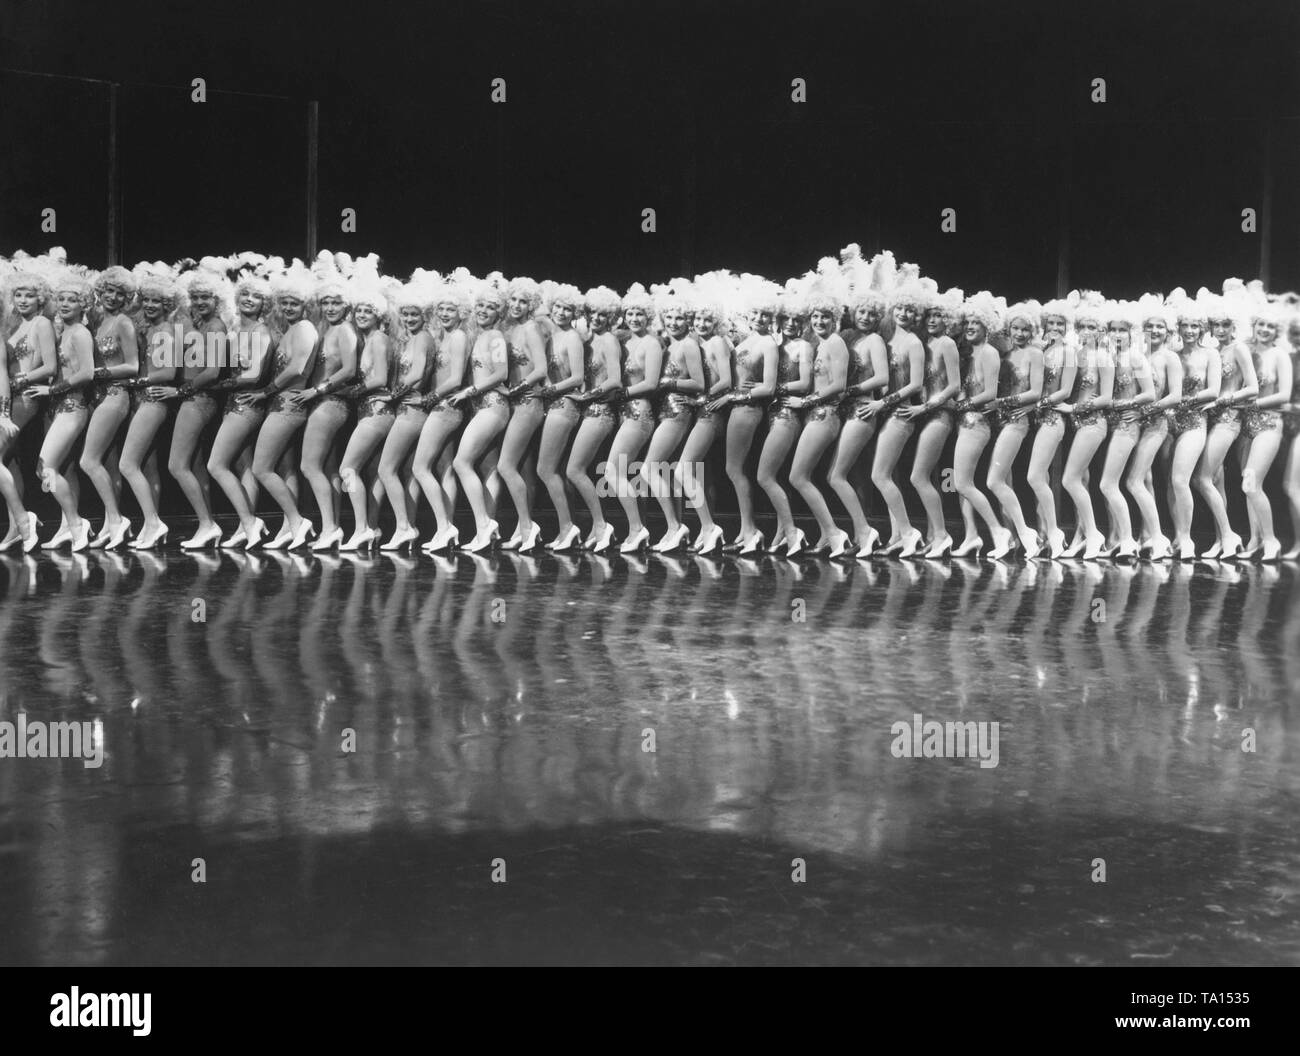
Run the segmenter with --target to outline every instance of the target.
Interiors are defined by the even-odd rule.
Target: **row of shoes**
[[[899,533],[882,546],[879,533],[869,526],[856,542],[839,528],[812,546],[800,528],[787,530],[768,547],[762,531],[742,532],[731,543],[725,543],[722,529],[715,523],[704,527],[693,545],[687,527],[678,524],[652,545],[646,527],[636,527],[618,547],[620,553],[636,553],[646,548],[662,554],[684,549],[699,556],[717,553],[825,556],[831,558],[889,556],[938,560],[947,557],[979,557],[984,547],[978,536],[969,537],[958,547],[948,533],[927,542],[916,528]],[[1235,532],[1198,555],[1189,538],[1172,542],[1163,535],[1140,542],[1132,539],[1110,544],[1099,530],[1077,534],[1069,544],[1059,529],[1048,532],[1045,539],[1030,528],[1017,536],[1005,528],[994,530],[989,559],[1003,561],[1013,557],[1062,559],[1167,560],[1271,561],[1300,557],[1300,546],[1282,554],[1279,541],[1245,543]],[[379,529],[365,526],[346,538],[339,527],[317,537],[313,523],[302,517],[295,528],[287,522],[273,539],[263,519],[255,517],[250,533],[242,525],[226,539],[215,522],[180,544],[187,551],[216,545],[224,549],[298,550],[309,543],[313,552],[399,551],[414,548],[420,533],[413,526],[400,527],[381,545]],[[117,550],[128,542],[131,549],[150,550],[165,544],[170,529],[160,521],[145,526],[137,537],[129,520],[123,517],[91,538],[89,521],[82,519],[75,529],[64,523],[55,535],[42,543],[37,536],[40,520],[29,512],[27,524],[0,542],[0,553],[22,544],[23,553],[71,545],[72,552],[98,549]],[[502,550],[533,553],[540,543],[541,527],[535,522],[502,544],[496,520],[491,520],[462,548],[457,527],[440,528],[420,549],[431,554],[458,548],[475,554],[498,544]],[[612,524],[595,526],[585,540],[573,524],[543,547],[560,553],[580,548],[602,554],[615,543]]]

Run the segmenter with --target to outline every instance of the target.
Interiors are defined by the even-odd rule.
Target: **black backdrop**
[[[1300,287],[1300,6],[1293,3],[1119,2],[853,3],[617,2],[511,3],[495,0],[353,5],[251,2],[86,5],[75,0],[9,0],[0,7],[0,68],[0,98],[0,253],[64,244],[72,258],[101,266],[106,254],[108,86],[32,75],[66,75],[117,82],[124,260],[254,250],[291,256],[305,253],[307,100],[319,100],[319,245],[382,255],[390,271],[459,266],[618,287],[724,266],[786,278],[852,240],[918,263],[944,287],[990,288],[1011,298],[1054,295],[1059,279],[1123,296],[1258,276],[1266,235],[1273,288]],[[57,234],[40,233],[41,209],[57,209]],[[1260,232],[1241,232],[1241,209],[1258,211]],[[357,210],[357,233],[339,232],[341,209]],[[206,79],[208,102],[190,102],[192,78]],[[492,78],[506,78],[507,102],[490,102]],[[642,233],[641,209],[656,209],[658,231]],[[806,79],[807,103],[791,102],[793,77]],[[940,231],[942,209],[957,210],[957,232]],[[1107,102],[1091,102],[1092,78],[1106,79]]]
[[[305,252],[305,100],[320,99],[320,245],[381,254],[393,270],[457,265],[620,286],[721,266],[787,277],[851,240],[888,247],[948,285],[991,288],[1012,298],[1056,292],[1060,227],[1069,227],[1069,284],[1100,286],[1118,296],[1257,275],[1262,234],[1242,234],[1241,209],[1255,208],[1272,234],[1272,286],[1300,286],[1300,123],[1299,5],[1288,3],[800,3],[473,2],[343,5],[232,2],[212,5],[9,1],[0,12],[0,67],[172,87],[121,89],[123,256],[129,261],[252,248],[294,256]],[[103,263],[107,87],[7,75],[0,77],[0,251],[62,243],[80,260]],[[40,234],[40,209],[58,209],[58,237]],[[341,209],[357,209],[357,234],[339,232]],[[203,76],[208,102],[190,103],[190,79]],[[957,233],[939,231],[942,208],[957,209]],[[490,80],[506,78],[507,103],[490,102]],[[808,103],[791,102],[791,78],[807,80]],[[1107,102],[1090,102],[1092,77],[1106,78]],[[657,209],[657,233],[640,232],[644,207]],[[1272,207],[1263,212],[1270,168]]]

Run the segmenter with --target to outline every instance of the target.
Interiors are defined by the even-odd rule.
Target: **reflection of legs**
[[[1239,542],[1229,523],[1225,497],[1216,486],[1214,479],[1221,469],[1227,454],[1237,436],[1237,426],[1221,423],[1215,425],[1209,432],[1201,458],[1193,478],[1193,484],[1206,503],[1215,521],[1219,542],[1227,549],[1235,549],[1234,539]]]
[[[1129,492],[1138,506],[1144,537],[1161,545],[1164,538],[1157,505],[1150,481],[1154,461],[1164,441],[1166,434],[1164,428],[1154,429],[1144,429],[1139,437],[1125,481]]]
[[[749,538],[756,531],[754,513],[753,486],[745,471],[745,465],[759,425],[763,417],[762,408],[748,406],[732,407],[727,426],[726,437],[726,473],[735,491],[740,519],[739,539]]]
[[[108,394],[91,414],[87,427],[80,464],[81,470],[90,480],[104,505],[105,514],[104,529],[116,528],[121,519],[119,507],[120,480],[113,479],[118,467],[106,465],[105,459],[129,410],[130,398],[124,390]]]
[[[341,481],[331,464],[335,437],[349,415],[347,405],[333,398],[319,403],[310,413],[303,434],[303,447],[300,465],[314,496],[321,517],[321,537],[326,536],[335,530],[338,497],[341,493]]]
[[[543,425],[537,464],[538,475],[545,486],[558,517],[557,536],[566,533],[573,526],[572,517],[567,495],[565,478],[559,470],[570,436],[581,419],[573,412],[560,405],[547,414]]]
[[[616,434],[609,453],[606,465],[606,483],[623,507],[628,523],[628,536],[634,535],[643,528],[636,488],[626,473],[645,445],[649,437],[647,423],[642,420],[624,419]]]
[[[455,472],[470,504],[476,523],[476,531],[482,531],[487,525],[490,516],[483,482],[478,475],[476,467],[505,427],[509,412],[504,406],[485,406],[474,414],[466,428],[459,445],[453,463]]]
[[[144,517],[142,532],[158,528],[161,524],[157,507],[159,490],[155,485],[157,477],[156,460],[153,453],[153,447],[157,434],[167,415],[167,407],[164,403],[141,402],[130,421],[119,461],[121,471],[132,491]]]
[[[289,474],[289,467],[280,465],[282,456],[286,454],[292,440],[305,423],[300,415],[272,412],[267,415],[258,436],[254,454],[253,471],[259,483],[282,509],[286,520],[285,527],[296,533],[302,520],[294,494],[285,479]]]
[[[522,466],[532,437],[541,423],[543,414],[539,399],[521,400],[514,408],[506,427],[497,464],[497,471],[510,494],[517,512],[516,534],[523,540],[531,531],[532,525],[529,486]]]
[[[1023,418],[1003,425],[996,438],[987,477],[988,487],[995,497],[1017,536],[1022,538],[1030,533],[1020,503],[1010,480],[1013,465],[1029,429],[1028,418]]]
[[[893,479],[894,470],[914,427],[910,422],[891,415],[882,425],[877,442],[871,477],[873,483],[884,499],[888,508],[891,524],[890,545],[897,543],[913,533],[902,492]]]
[[[578,492],[592,517],[592,535],[604,527],[605,522],[596,487],[589,474],[589,468],[603,442],[612,429],[613,420],[605,417],[590,418],[585,416],[580,424],[571,449],[565,475]]]
[[[1137,442],[1137,427],[1121,425],[1112,430],[1104,462],[1100,488],[1108,509],[1112,542],[1125,547],[1133,543],[1131,517],[1126,498],[1120,489],[1120,482]]]
[[[1088,468],[1097,451],[1107,434],[1107,426],[1104,420],[1098,420],[1077,429],[1068,454],[1062,477],[1062,486],[1070,496],[1076,512],[1076,540],[1087,540],[1099,534],[1088,488],[1087,479]]]
[[[831,487],[849,514],[852,522],[854,538],[860,546],[865,546],[869,525],[856,489],[849,478],[867,445],[875,434],[877,425],[876,418],[862,420],[853,415],[845,421],[839,435],[836,450],[828,480]]]
[[[716,416],[697,420],[686,440],[676,470],[676,477],[682,494],[698,516],[702,529],[712,528],[715,524],[708,500],[703,473],[704,464],[718,436],[719,423]]]
[[[757,481],[776,511],[777,525],[773,535],[773,548],[795,530],[789,499],[777,479],[779,472],[802,430],[802,423],[796,419],[773,419],[759,457]]]
[[[840,419],[833,413],[819,420],[815,420],[807,424],[797,444],[790,472],[790,482],[802,497],[817,521],[821,535],[817,545],[829,545],[836,530],[835,524],[825,499],[813,480],[813,474],[824,453],[837,438],[841,424]]]
[[[255,421],[231,412],[224,417],[214,440],[207,467],[210,475],[216,481],[236,512],[246,533],[253,522],[253,505],[243,483],[232,468],[237,459],[242,458],[249,445],[256,427]]]
[[[215,526],[208,503],[205,485],[208,478],[204,468],[202,482],[193,468],[202,432],[211,420],[214,407],[210,400],[182,400],[177,412],[168,462],[168,471],[177,482],[199,520],[199,533]]]
[[[409,513],[407,491],[399,474],[426,423],[415,416],[399,415],[389,431],[380,456],[378,473],[390,506],[396,519],[396,533],[409,532],[412,528]]]
[[[691,418],[685,414],[676,418],[667,418],[660,422],[652,435],[641,473],[664,515],[668,532],[674,532],[680,524],[671,488],[671,464],[673,456],[681,446],[691,424]]]
[[[931,542],[942,541],[948,537],[944,520],[941,495],[933,482],[933,474],[952,428],[950,419],[945,415],[941,414],[923,419],[914,456],[913,468],[910,477],[911,486],[920,498],[926,511],[928,537]]]
[[[1175,440],[1170,472],[1170,490],[1173,498],[1172,515],[1175,543],[1190,545],[1190,534],[1193,516],[1193,497],[1191,487],[1192,478],[1207,439],[1206,429],[1202,423],[1195,428],[1182,432]]]
[[[62,411],[56,414],[43,442],[38,461],[38,471],[47,488],[55,497],[66,519],[68,527],[75,532],[80,529],[81,521],[78,510],[78,489],[69,478],[76,470],[67,466],[73,447],[85,428],[90,413],[85,408],[72,411]]]
[[[1050,469],[1065,432],[1064,421],[1058,418],[1055,422],[1046,422],[1039,425],[1032,445],[1027,477],[1028,483],[1035,495],[1039,529],[1049,542],[1055,540],[1059,532],[1055,501],[1050,482]]]
[[[1249,443],[1247,459],[1243,472],[1243,488],[1247,503],[1258,521],[1260,541],[1267,551],[1277,545],[1270,501],[1264,487],[1267,475],[1281,445],[1281,431],[1277,428],[1261,430]]]

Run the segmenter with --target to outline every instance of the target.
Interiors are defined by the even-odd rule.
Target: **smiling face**
[[[750,313],[749,320],[751,327],[755,333],[762,335],[767,335],[771,331],[774,321],[774,316],[772,312],[764,309],[759,309]]]
[[[140,296],[142,312],[146,321],[152,324],[161,319],[165,308],[165,301],[161,294],[154,292],[142,292]]]
[[[926,332],[932,337],[943,336],[947,331],[948,321],[942,309],[930,309],[925,314],[924,323]]]
[[[127,302],[126,293],[122,288],[114,285],[105,285],[97,291],[99,302],[105,312],[112,314],[120,312]]]
[[[1254,339],[1259,345],[1270,345],[1275,342],[1278,334],[1278,325],[1271,320],[1259,319],[1254,322],[1252,331]]]
[[[215,310],[215,295],[209,290],[198,288],[191,291],[190,303],[196,321],[205,321],[210,318]]]
[[[819,308],[812,311],[810,318],[810,324],[815,334],[822,340],[833,334],[838,313],[826,308]]]
[[[66,323],[76,323],[82,318],[83,308],[79,293],[73,290],[64,290],[56,292],[56,303],[59,316]]]
[[[1101,331],[1099,321],[1084,317],[1076,320],[1076,332],[1084,345],[1092,345],[1096,343]]]
[[[679,307],[669,307],[661,315],[666,329],[674,340],[679,340],[688,334],[689,324],[686,312]]]
[[[481,328],[490,329],[496,326],[500,316],[500,306],[496,301],[486,300],[480,300],[475,302],[475,317],[478,324]]]
[[[913,304],[901,303],[894,306],[893,311],[893,316],[896,326],[902,329],[910,331],[916,328],[919,316],[917,309]]]
[[[1178,332],[1186,348],[1190,349],[1199,343],[1204,333],[1204,328],[1199,320],[1191,319],[1185,319],[1178,322]]]
[[[558,301],[551,308],[551,320],[562,329],[569,329],[576,315],[574,305],[568,302]]]
[[[33,287],[19,287],[13,291],[13,301],[15,309],[25,318],[31,318],[38,310],[40,305],[39,292]]]
[[[460,314],[459,307],[452,302],[444,301],[437,305],[435,311],[438,319],[444,329],[453,329],[460,321]]]
[[[590,317],[590,321],[593,332],[599,334],[608,332],[612,328],[613,322],[613,313],[606,311],[593,311]]]
[[[706,310],[701,310],[696,313],[694,324],[695,333],[702,339],[707,339],[715,334],[717,327],[717,319],[713,312]]]
[[[857,306],[853,312],[854,324],[857,329],[865,333],[874,333],[879,329],[882,319],[882,312],[878,306],[869,303]]]
[[[805,318],[797,315],[779,316],[782,336],[786,339],[791,340],[801,338],[805,329]]]
[[[330,293],[321,298],[319,302],[323,317],[331,325],[337,325],[346,317],[347,305],[342,296],[334,293]]]
[[[368,331],[374,328],[378,319],[378,314],[374,306],[363,302],[353,306],[353,319],[358,328],[363,331]]]
[[[624,314],[624,320],[629,329],[638,334],[642,333],[645,329],[648,321],[646,311],[642,306],[633,306],[625,308]]]
[[[1231,319],[1212,319],[1209,321],[1211,334],[1222,344],[1232,339],[1234,327]]]
[[[1065,317],[1057,315],[1046,315],[1042,319],[1044,337],[1051,343],[1064,340],[1068,330],[1068,322]]]
[[[290,294],[285,294],[280,296],[278,303],[285,322],[292,325],[303,319],[304,305],[302,300]]]
[[[238,307],[242,315],[257,318],[263,313],[265,303],[261,294],[250,288],[246,288],[239,294]]]
[[[968,318],[965,323],[964,335],[966,339],[973,347],[984,343],[987,336],[987,331],[983,323],[974,318]]]
[[[514,322],[521,322],[527,319],[532,309],[531,299],[523,293],[514,293],[509,296],[508,303],[508,318]]]
[[[1152,318],[1143,321],[1143,333],[1153,351],[1164,344],[1168,334],[1168,325],[1163,319]]]
[[[1023,317],[1017,317],[1011,321],[1009,328],[1010,334],[1017,348],[1025,348],[1033,337],[1033,328],[1031,323]]]
[[[404,328],[410,334],[415,334],[424,326],[424,314],[418,306],[406,305],[400,308],[399,317]]]

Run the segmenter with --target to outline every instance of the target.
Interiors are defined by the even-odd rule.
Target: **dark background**
[[[292,256],[306,253],[306,100],[319,99],[319,245],[355,253],[380,252],[391,271],[458,266],[620,287],[723,266],[787,278],[852,240],[918,263],[941,284],[1040,298],[1067,286],[1098,286],[1115,296],[1259,276],[1264,240],[1272,288],[1300,286],[1300,4],[1277,2],[1219,3],[756,3],[470,2],[335,5],[230,1],[217,5],[6,1],[0,14],[0,68],[117,81],[124,260],[255,250]],[[76,261],[106,263],[108,85],[0,73],[0,253],[63,244]],[[40,209],[57,208],[57,235],[40,233]],[[1259,234],[1240,231],[1244,207],[1260,212]],[[357,209],[357,234],[339,232],[342,208]],[[957,233],[940,233],[940,210],[957,209]],[[206,78],[208,102],[190,102],[191,78]],[[808,103],[791,102],[791,78],[807,79]],[[1106,78],[1108,102],[1090,102],[1092,77]],[[507,103],[490,102],[490,81],[507,79]],[[640,232],[644,207],[657,209],[657,233]]]

